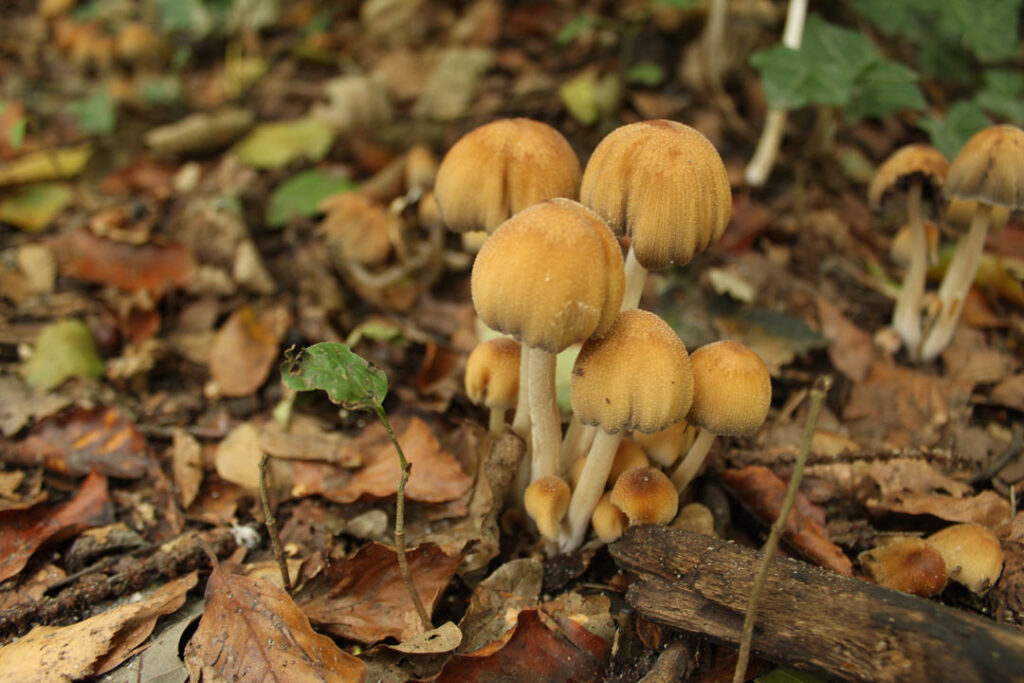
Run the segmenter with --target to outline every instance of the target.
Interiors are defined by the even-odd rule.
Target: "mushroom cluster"
[[[686,264],[720,238],[731,215],[731,192],[724,165],[713,145],[697,130],[672,120],[641,121],[615,129],[599,144],[583,171],[571,147],[562,135],[548,125],[522,118],[491,122],[467,133],[450,149],[438,169],[435,193],[439,216],[453,232],[486,231],[471,271],[472,302],[481,321],[507,338],[483,343],[467,361],[466,388],[469,398],[490,408],[492,434],[505,429],[504,411],[516,404],[512,430],[525,441],[529,455],[522,471],[523,505],[550,549],[569,552],[579,547],[592,527],[601,541],[614,540],[630,525],[671,522],[678,512],[680,491],[694,477],[716,434],[750,436],[762,425],[770,405],[771,383],[767,368],[758,356],[738,342],[714,343],[693,353],[693,360],[707,356],[699,373],[680,337],[658,315],[639,309],[648,270]],[[555,357],[562,349],[582,344],[571,375],[571,423],[565,433],[555,395]]]

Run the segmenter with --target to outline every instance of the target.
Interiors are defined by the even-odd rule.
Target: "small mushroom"
[[[692,502],[683,507],[671,523],[669,527],[693,532],[712,537],[716,537],[714,515],[708,507],[698,502]]]
[[[353,263],[365,266],[377,266],[386,262],[392,250],[392,241],[401,228],[397,218],[380,205],[359,192],[346,192],[328,198],[323,203],[326,215],[321,225],[326,241],[339,268],[346,269]]]
[[[561,521],[564,517],[568,508],[571,494],[568,484],[558,476],[545,476],[536,480],[527,487],[524,494],[524,506],[527,512],[537,525],[539,531],[545,538],[553,541],[558,539]]]
[[[605,543],[610,543],[622,536],[628,525],[628,520],[625,514],[615,505],[610,500],[611,492],[605,492],[598,502],[591,517],[591,525],[599,539]]]
[[[619,508],[629,520],[629,527],[644,524],[667,524],[675,518],[678,510],[678,492],[667,475],[658,468],[634,468],[626,472],[620,477],[611,491],[610,502]]]
[[[680,454],[685,450],[689,449],[696,437],[697,430],[683,420],[663,430],[649,435],[642,432],[634,432],[632,437],[641,447],[650,459],[664,467],[670,467],[676,463]]]
[[[926,538],[927,543],[941,553],[949,578],[960,583],[976,594],[984,594],[997,582],[1002,571],[1004,557],[1000,542],[994,534],[977,524],[964,523],[950,526]]]
[[[942,592],[947,582],[947,570],[941,554],[921,538],[911,536],[895,537],[871,550],[860,554],[858,558],[863,568],[872,580],[883,586],[922,597],[931,597]]]
[[[612,487],[621,475],[629,470],[640,467],[649,467],[650,463],[644,451],[632,440],[624,438],[619,443],[608,477],[606,488]]]
[[[470,354],[466,362],[465,379],[465,388],[470,400],[477,404],[482,404],[490,408],[489,423],[489,432],[496,437],[504,428],[506,411],[515,407],[518,396],[521,345],[511,338],[495,338],[479,344]]]

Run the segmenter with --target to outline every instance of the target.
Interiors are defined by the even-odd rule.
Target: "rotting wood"
[[[831,572],[797,560],[780,558],[772,565],[759,611],[752,649],[764,658],[831,677],[867,681],[1024,681],[1024,634],[972,614]],[[699,534],[661,527],[636,527],[609,548],[618,565],[639,575],[627,593],[629,603],[650,620],[735,644],[740,638],[746,604],[761,557],[761,552]]]

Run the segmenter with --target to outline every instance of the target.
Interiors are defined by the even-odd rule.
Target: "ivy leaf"
[[[998,117],[1004,118],[1018,125],[1024,125],[1024,73],[1014,69],[990,69],[985,72],[985,84],[983,88],[975,93],[974,100],[980,108]]]
[[[324,390],[332,402],[350,410],[358,409],[376,411],[382,404],[388,389],[388,381],[384,373],[350,350],[348,346],[335,342],[321,342],[294,354],[292,349],[285,351],[285,359],[280,368],[284,385],[294,391]]]
[[[936,5],[954,17],[965,41],[979,59],[984,60],[1012,59],[1016,56],[1019,44],[1018,29],[1021,4],[1019,0],[944,0]]]
[[[925,98],[916,84],[917,76],[914,72],[901,64],[890,60],[872,62],[857,77],[852,95],[844,113],[848,119],[854,121],[869,117],[878,117],[902,110],[920,110],[926,107]]]
[[[307,217],[312,216],[319,212],[320,203],[329,196],[339,193],[356,189],[357,185],[347,178],[319,169],[311,169],[293,176],[279,185],[270,196],[267,211],[267,224],[272,227],[280,227],[296,216]]]
[[[598,19],[592,15],[586,14],[579,14],[567,23],[559,32],[555,37],[555,41],[558,46],[564,47],[570,44],[581,34],[588,29],[598,25]]]
[[[977,104],[971,101],[958,101],[951,106],[944,118],[928,117],[921,119],[918,125],[923,129],[928,132],[935,147],[950,159],[954,158],[971,135],[988,126],[991,122]]]
[[[101,90],[89,97],[71,102],[68,106],[68,110],[76,122],[77,127],[82,133],[106,135],[115,130],[117,114],[115,104],[110,96],[105,90]]]
[[[879,61],[881,57],[873,43],[859,32],[829,23],[816,14],[808,16],[800,51],[810,63],[828,63],[837,65],[848,77],[853,78],[874,62]]]
[[[812,103],[817,103],[841,106],[847,103],[852,86],[852,78],[837,65],[809,60],[803,53],[780,44],[772,48],[754,53],[750,59],[751,64],[760,71],[764,93],[770,107],[774,109],[798,109]]]

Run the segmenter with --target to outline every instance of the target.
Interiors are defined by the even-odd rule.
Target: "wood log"
[[[768,660],[833,678],[868,681],[1024,681],[1024,634],[981,617],[857,579],[848,578],[795,559],[774,558],[761,599],[753,642],[753,651]],[[739,642],[747,602],[762,556],[759,551],[698,534],[662,527],[635,527],[609,548],[618,565],[638,576],[627,592],[627,601],[645,617],[653,621],[726,642]]]

